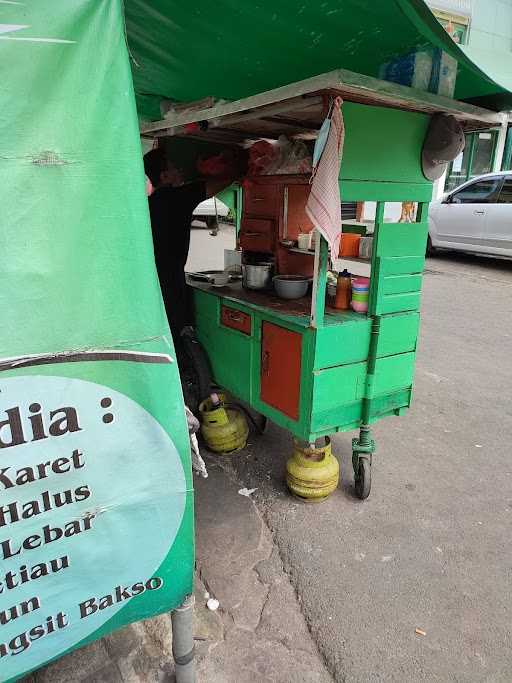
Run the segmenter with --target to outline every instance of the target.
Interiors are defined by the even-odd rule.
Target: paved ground
[[[235,242],[234,229],[232,225],[224,224],[220,224],[219,233],[215,236],[210,235],[209,231],[201,221],[194,221],[191,233],[191,239],[189,257],[186,266],[186,271],[224,269],[224,249],[235,249]]]

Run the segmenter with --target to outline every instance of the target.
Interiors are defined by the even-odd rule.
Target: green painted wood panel
[[[197,325],[196,330],[198,339],[207,351],[216,383],[227,389],[237,397],[250,403],[252,379],[251,371],[252,357],[251,340],[248,336],[236,331],[221,327],[217,324],[205,319]]]
[[[376,248],[376,253],[377,257],[419,257],[425,254],[428,229],[428,223],[423,222],[421,223],[382,223],[379,227],[379,233]]]
[[[313,415],[324,412],[364,398],[366,387],[366,363],[357,363],[355,364],[325,369],[313,372],[313,396],[312,411]],[[411,352],[377,359],[373,384],[373,397],[387,393],[392,393],[412,386],[415,354]]]
[[[346,132],[345,143],[340,172],[340,180],[384,181],[409,184],[416,183],[431,189],[433,185],[423,175],[421,167],[421,150],[430,119],[429,115],[346,102],[343,107]],[[397,142],[390,147],[390,141]]]
[[[379,259],[379,272],[381,276],[391,275],[410,274],[408,273],[420,274],[423,272],[425,263],[425,255],[420,256],[402,257],[388,257]]]
[[[383,316],[380,321],[380,330],[377,345],[377,357],[381,357],[415,351],[416,347],[420,317],[416,311],[411,313]]]
[[[384,315],[398,312],[415,311],[420,308],[421,296],[420,292],[414,293],[398,294],[386,295],[382,295],[377,302],[376,314]]]
[[[359,316],[359,320],[347,322],[333,326],[325,326],[317,330],[316,335],[314,370],[363,361],[368,358],[369,344],[371,329],[371,320],[364,316]]]
[[[359,320],[317,329],[314,349],[314,369],[318,370],[366,361],[368,357],[371,329],[371,319],[359,315]],[[395,355],[415,351],[419,324],[419,316],[416,312],[386,316],[382,318],[377,348],[377,356]]]
[[[376,224],[376,235],[369,309],[371,315],[383,315],[399,312],[418,310],[420,306],[422,278],[428,229],[428,223],[423,220],[413,223],[390,223],[382,222],[382,205]],[[424,205],[419,212],[420,217],[424,215]]]
[[[343,201],[355,202],[370,201],[377,201],[400,202],[405,201],[428,202],[432,199],[432,184],[379,181],[351,180],[342,179],[340,182],[340,192]]]
[[[376,364],[372,392],[374,397],[386,393],[390,394],[401,389],[410,388],[413,383],[415,353],[407,353],[394,356],[389,356],[377,359]]]
[[[334,433],[354,430],[360,427],[362,407],[362,400],[353,403],[335,407],[313,415],[311,427],[312,431],[309,440]],[[377,397],[371,400],[370,409],[370,423],[374,423],[382,418],[400,414],[410,406],[412,391],[408,389],[386,395]]]
[[[404,274],[402,275],[392,275],[384,277],[383,285],[381,291],[384,296],[388,295],[410,293],[421,291],[422,277],[420,274]]]
[[[220,298],[199,289],[192,289],[193,297],[194,315],[196,324],[200,324],[204,319],[208,319],[211,321],[218,321],[220,308],[219,304]]]
[[[313,394],[312,413],[321,413],[330,409],[362,399],[364,395],[366,375],[366,363],[358,363],[350,365],[335,367],[313,372]]]

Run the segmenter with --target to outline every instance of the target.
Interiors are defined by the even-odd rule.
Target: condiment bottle
[[[352,287],[350,275],[346,269],[338,275],[336,291],[336,296],[334,306],[336,309],[343,310],[348,310],[350,307]]]

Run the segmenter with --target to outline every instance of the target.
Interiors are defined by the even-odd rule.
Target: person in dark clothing
[[[208,197],[219,192],[230,184],[234,178],[215,179],[184,184],[181,173],[169,162],[162,148],[150,150],[144,157],[145,171],[153,186],[154,192],[148,197],[156,265],[163,298],[177,353],[182,349],[180,336],[183,328],[193,324],[192,308],[185,278],[185,266],[188,257],[191,225],[193,213],[198,204]]]

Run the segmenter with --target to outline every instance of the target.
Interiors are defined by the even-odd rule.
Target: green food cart
[[[359,436],[353,440],[353,460],[357,496],[367,498],[370,488],[372,454],[375,448],[370,425],[385,417],[402,415],[411,404],[419,321],[420,299],[428,229],[428,205],[432,195],[432,183],[422,172],[422,153],[433,114],[453,116],[466,131],[488,128],[498,120],[497,114],[463,102],[344,70],[338,70],[240,100],[167,113],[165,119],[143,126],[142,135],[212,141],[217,144],[246,144],[261,139],[314,139],[326,113],[326,103],[341,96],[346,135],[340,175],[341,199],[350,202],[376,202],[371,258],[343,257],[329,261],[327,241],[319,238],[314,251],[297,249],[297,234],[313,227],[304,209],[310,192],[309,175],[255,175],[245,179],[239,238],[243,260],[255,253],[274,259],[276,273],[312,275],[312,294],[293,301],[280,299],[273,290],[253,291],[234,281],[221,288],[190,279],[194,297],[197,335],[209,355],[215,383],[309,445],[336,432],[359,430]],[[327,269],[370,277],[368,314],[338,310],[326,303]],[[409,224],[385,220],[385,205],[396,202],[416,202],[415,221]]]

